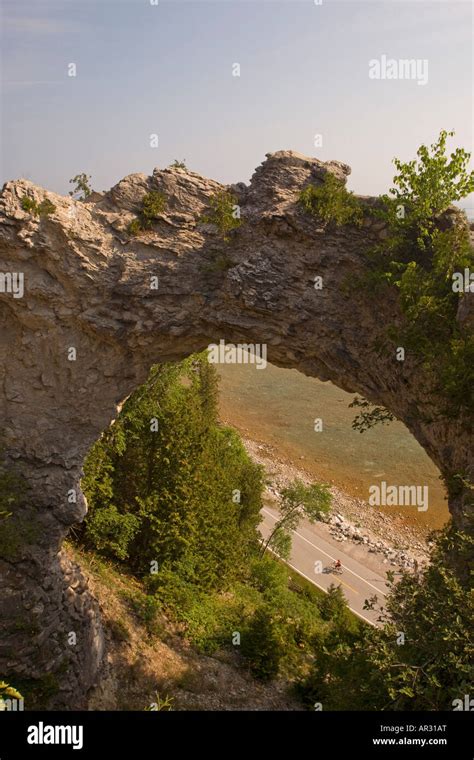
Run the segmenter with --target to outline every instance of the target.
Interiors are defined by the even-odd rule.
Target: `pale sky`
[[[472,7],[469,0],[323,0],[320,6],[312,0],[158,0],[84,0],[2,0],[2,144],[0,182],[23,176],[56,192],[67,193],[71,176],[83,171],[92,175],[93,188],[104,191],[130,172],[151,173],[155,166],[164,167],[176,158],[185,159],[189,168],[225,183],[247,181],[268,152],[289,148],[324,160],[338,159],[353,167],[349,187],[361,194],[377,194],[388,190],[394,173],[392,158],[413,159],[419,145],[433,143],[442,127],[457,131],[452,146],[472,147]],[[427,60],[429,81],[423,86],[412,79],[369,79],[369,60],[381,58]],[[158,134],[158,148],[150,147],[151,134]],[[314,147],[315,134],[322,135],[322,147]],[[68,76],[68,65],[76,65],[76,77]],[[240,65],[240,77],[232,76],[235,63]],[[474,206],[472,197],[463,205]]]

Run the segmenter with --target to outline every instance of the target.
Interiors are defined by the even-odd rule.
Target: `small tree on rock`
[[[298,526],[303,517],[307,519],[312,523],[321,519],[329,511],[331,503],[331,495],[327,485],[319,484],[312,484],[308,486],[297,478],[292,484],[283,490],[280,506],[280,518],[276,523],[268,538],[262,543],[261,556],[270,548],[283,559],[288,559],[291,552],[291,534]]]
[[[91,176],[88,176],[85,172],[77,175],[73,178],[69,180],[70,184],[74,184],[75,186],[73,190],[68,193],[72,197],[76,196],[76,200],[84,200],[92,194],[92,189],[90,185]]]

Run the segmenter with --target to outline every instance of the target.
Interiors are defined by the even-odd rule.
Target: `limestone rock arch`
[[[318,182],[328,170],[345,180],[351,169],[338,162],[324,163],[287,150],[268,155],[248,185],[232,185],[245,223],[225,241],[214,226],[199,221],[212,195],[223,187],[192,172],[173,168],[128,176],[105,194],[95,194],[85,203],[45,191],[25,180],[6,183],[0,197],[0,272],[24,274],[24,296],[0,292],[2,445],[8,467],[19,473],[25,488],[13,516],[18,545],[1,552],[0,674],[37,679],[49,673],[61,673],[60,688],[51,704],[77,706],[97,675],[104,644],[97,607],[80,574],[61,554],[61,544],[71,525],[83,519],[86,507],[79,486],[83,460],[91,444],[116,416],[118,404],[146,378],[151,363],[178,360],[221,339],[234,343],[267,343],[269,361],[326,380],[389,408],[408,427],[444,475],[473,471],[472,439],[463,420],[449,420],[439,415],[440,403],[418,363],[409,355],[403,363],[376,351],[375,344],[384,337],[387,325],[401,318],[396,295],[378,296],[360,288],[357,282],[367,269],[367,248],[386,234],[380,222],[368,219],[362,228],[321,226],[298,207],[298,193],[309,182]],[[133,239],[125,228],[136,215],[144,194],[155,188],[167,195],[167,209],[149,232]],[[24,195],[39,202],[47,198],[56,206],[51,216],[35,217],[21,209]],[[462,521],[462,494],[452,498],[449,506],[456,520]],[[323,289],[314,290],[314,277],[323,277]],[[77,633],[77,645],[67,644],[70,631]],[[361,202],[370,205],[377,201],[365,197]],[[150,287],[157,276],[158,288]]]

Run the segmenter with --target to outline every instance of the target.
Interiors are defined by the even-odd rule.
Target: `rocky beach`
[[[340,544],[358,546],[363,554],[372,555],[371,559],[386,570],[397,568],[412,569],[427,562],[429,546],[429,531],[406,523],[403,518],[384,514],[381,508],[374,508],[364,500],[352,497],[337,487],[332,485],[330,490],[333,498],[333,506],[326,526],[320,526]],[[304,468],[304,464],[297,464],[282,458],[274,447],[245,437],[245,431],[239,431],[243,437],[245,447],[254,460],[264,467],[266,475],[266,485],[265,500],[273,505],[277,506],[281,491],[292,481],[297,478],[306,483],[314,482],[314,477]]]

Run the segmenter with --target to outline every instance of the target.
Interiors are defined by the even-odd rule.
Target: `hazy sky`
[[[393,176],[392,158],[412,159],[420,143],[432,143],[441,128],[456,129],[455,143],[470,149],[472,141],[472,13],[470,0],[349,0],[323,0],[320,6],[312,0],[161,0],[154,6],[151,0],[3,0],[2,47],[3,56],[2,139],[1,182],[22,176],[57,192],[67,193],[71,176],[83,170],[92,175],[95,189],[107,189],[126,174],[167,166],[174,158],[185,158],[189,168],[226,183],[248,180],[267,152],[290,148],[325,160],[338,159],[352,166],[349,187],[359,193],[374,194],[387,190]],[[428,60],[428,82],[422,86],[412,79],[369,79],[369,60],[387,58]],[[322,134],[323,147],[314,147],[314,134]],[[159,147],[150,147],[150,134],[158,134]],[[68,64],[76,64],[76,77],[68,76]],[[234,63],[240,64],[240,77],[232,76]]]

